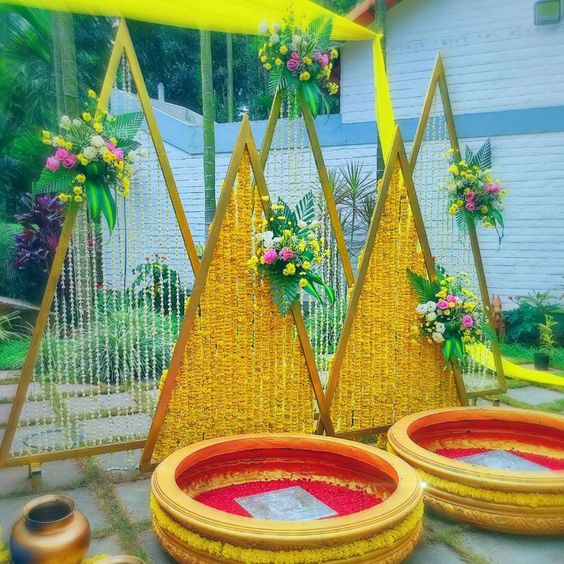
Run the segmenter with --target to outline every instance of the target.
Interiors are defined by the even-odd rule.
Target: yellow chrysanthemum
[[[283,55],[287,54],[288,50],[288,47],[286,45],[282,45],[279,50],[279,52]]]
[[[312,59],[310,57],[304,56],[303,59],[304,64],[309,65],[313,64],[312,63]]]
[[[74,194],[77,195],[82,195],[83,191],[82,187],[80,186],[74,186],[73,189]]]
[[[270,63],[267,63],[262,66],[268,71],[271,70],[272,66]]]
[[[275,65],[278,66],[282,66],[283,62],[280,58],[276,58],[275,61]]]
[[[261,62],[265,63],[267,60],[268,59],[266,55],[262,55],[260,59],[261,61]]]
[[[98,133],[100,133],[103,131],[103,127],[101,123],[97,122],[93,125],[94,130]]]
[[[80,195],[75,195],[74,197],[74,201],[78,203],[82,202],[83,201],[83,197]]]
[[[309,72],[307,71],[303,71],[299,76],[300,81],[306,81],[310,80],[311,76]]]
[[[302,266],[304,269],[305,270],[309,270],[311,267],[311,262],[307,261],[304,261],[302,265]]]
[[[294,263],[288,263],[284,269],[283,271],[283,275],[286,276],[291,276],[295,274],[296,272],[296,268]]]
[[[97,97],[96,92],[92,89],[88,89],[87,93],[88,95],[88,97],[95,99]]]
[[[82,115],[82,119],[86,122],[90,122],[92,119],[92,117],[90,113],[88,112],[83,112]]]
[[[301,278],[299,281],[299,287],[301,288],[305,288],[303,287],[307,286],[308,282],[306,278]]]

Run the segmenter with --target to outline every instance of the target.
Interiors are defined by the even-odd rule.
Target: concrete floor
[[[43,464],[41,487],[34,492],[26,468],[20,467],[0,470],[0,525],[6,542],[13,523],[25,503],[41,493],[56,492],[64,493],[76,500],[80,509],[90,521],[93,533],[90,555],[104,554],[123,554],[134,537],[134,544],[148,563],[166,563],[170,561],[157,542],[150,529],[149,492],[149,477],[140,475],[137,469],[140,451],[104,455],[87,461],[69,460]],[[504,535],[479,531],[471,527],[463,526],[426,513],[424,540],[406,561],[410,564],[453,564],[461,562],[504,564],[554,564],[564,562],[564,538],[544,538]],[[507,403],[518,402],[520,407],[527,406],[532,407],[552,405],[554,411],[561,403],[564,393],[535,386],[528,386],[510,390],[504,398]],[[104,500],[100,501],[100,481],[108,485]],[[116,507],[123,518],[118,527],[114,526]],[[123,525],[129,532],[129,544],[124,539]],[[93,467],[98,477],[93,481]]]

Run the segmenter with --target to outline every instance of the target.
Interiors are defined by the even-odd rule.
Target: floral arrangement
[[[113,117],[98,107],[96,93],[90,88],[84,110],[79,118],[72,119],[65,115],[60,118],[58,134],[46,130],[42,131],[42,143],[53,147],[53,153],[47,158],[45,168],[35,186],[35,191],[48,192],[60,192],[59,198],[62,203],[70,202],[79,203],[86,199],[91,217],[97,223],[103,213],[111,232],[115,226],[117,207],[112,191],[124,196],[129,196],[133,169],[133,162],[138,152],[139,143],[134,140],[143,118],[142,112],[132,112]]]
[[[291,94],[300,93],[304,98],[313,116],[317,117],[321,105],[326,105],[325,95],[335,95],[338,91],[338,84],[330,80],[334,60],[338,58],[338,52],[331,40],[332,26],[331,18],[320,17],[315,19],[304,29],[294,24],[294,19],[290,16],[284,25],[276,24],[272,25],[262,24],[258,33],[266,38],[257,52],[261,63],[268,74],[268,82],[269,92],[273,95],[279,90]]]
[[[260,274],[270,279],[274,302],[283,316],[289,311],[298,298],[302,289],[319,301],[323,300],[315,285],[323,288],[325,297],[331,305],[336,301],[333,289],[324,282],[316,271],[315,266],[321,264],[328,252],[322,249],[324,241],[318,237],[318,224],[314,220],[314,200],[311,192],[301,198],[294,211],[281,199],[270,207],[270,215],[263,223],[264,231],[257,233],[255,254],[250,259],[249,266]]]
[[[501,188],[499,180],[494,180],[491,174],[491,145],[489,139],[475,155],[467,146],[464,160],[457,160],[454,156],[456,152],[452,148],[448,153],[451,164],[449,171],[452,175],[446,186],[449,192],[449,214],[456,215],[459,226],[463,228],[466,226],[466,217],[470,218],[475,222],[479,222],[485,227],[495,228],[498,233],[500,241],[503,236],[504,223],[502,214],[504,197],[508,190]]]
[[[484,320],[477,296],[467,288],[469,280],[465,274],[461,274],[456,277],[447,275],[441,267],[437,267],[437,279],[431,282],[426,278],[410,270],[407,271],[412,286],[421,301],[415,310],[420,317],[420,323],[412,327],[413,334],[418,334],[432,342],[442,345],[443,356],[447,362],[451,360],[453,355],[462,361],[466,354],[466,346],[474,344],[478,341],[483,332],[491,335],[492,331]]]

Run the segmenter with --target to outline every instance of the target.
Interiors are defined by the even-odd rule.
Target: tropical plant
[[[26,296],[31,300],[37,299],[41,296],[59,240],[63,221],[62,206],[58,198],[48,195],[40,195],[33,197],[30,193],[22,196],[22,205],[26,211],[15,216],[16,221],[24,228],[14,236],[15,244],[15,266],[21,273],[26,285]]]
[[[5,341],[22,338],[26,331],[26,325],[22,324],[22,320],[19,311],[14,311],[6,314],[0,315],[0,341]]]
[[[16,249],[15,236],[22,230],[21,226],[17,224],[7,223],[0,223],[0,292],[7,297],[18,298],[24,297],[22,273],[16,268],[15,264],[16,256],[15,257]]]
[[[561,299],[555,293],[554,289],[549,289],[545,291],[533,291],[526,295],[510,297],[513,302],[517,304],[516,308],[507,311],[504,315],[506,326],[506,341],[511,342],[532,345],[536,345],[540,337],[539,328],[548,314],[558,323],[555,329],[556,341],[564,343],[564,309],[561,303]]]
[[[553,356],[557,343],[554,334],[554,332],[558,324],[551,315],[545,315],[545,322],[538,325],[539,333],[540,334],[539,343],[540,351],[550,356]]]
[[[165,256],[155,253],[154,257],[145,257],[145,261],[133,268],[134,279],[132,283],[132,288],[141,302],[146,301],[153,307],[167,315],[177,312],[183,312],[185,308],[185,303],[190,295],[190,291],[182,286],[179,273],[170,267]]]

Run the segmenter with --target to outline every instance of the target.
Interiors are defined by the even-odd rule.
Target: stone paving
[[[163,564],[172,562],[161,549],[150,529],[149,493],[150,481],[146,475],[140,475],[137,469],[140,451],[113,453],[86,460],[70,460],[45,463],[42,467],[42,482],[40,488],[34,491],[25,467],[0,469],[0,524],[6,542],[11,527],[25,503],[41,493],[52,492],[64,493],[77,501],[79,507],[90,521],[93,533],[90,556],[102,553],[117,555],[132,551],[131,534],[134,539],[133,548],[148,563]],[[564,538],[519,537],[486,532],[458,524],[427,513],[425,517],[425,536],[423,541],[406,561],[407,564],[454,564],[465,562],[476,564],[553,564],[564,561]],[[564,390],[542,388],[536,385],[510,389],[502,401],[514,401],[534,407],[538,405],[558,412],[564,398]],[[128,394],[102,401],[108,402],[104,407],[120,407],[120,400],[130,407],[133,400]],[[136,428],[146,431],[149,420],[146,414],[134,414]],[[14,384],[0,372],[0,397],[11,397],[1,389]],[[83,402],[73,398],[68,408],[86,413]],[[5,422],[2,416],[8,403],[4,402],[0,407],[0,435]],[[100,495],[100,481],[109,485],[109,495]],[[116,524],[115,513],[123,514],[123,520]],[[98,481],[92,478],[94,467],[99,474]],[[487,405],[488,401],[480,400],[478,405]],[[126,534],[130,535],[128,544],[124,540]]]

